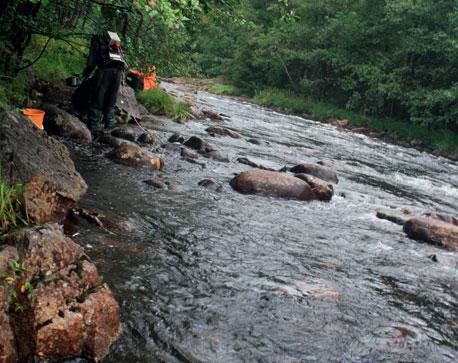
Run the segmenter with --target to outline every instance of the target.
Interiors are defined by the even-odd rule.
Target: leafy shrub
[[[189,107],[186,103],[180,102],[167,93],[157,88],[152,90],[142,91],[137,94],[137,98],[151,113],[161,115],[165,115],[171,118],[176,121],[183,121],[189,118],[190,114]]]

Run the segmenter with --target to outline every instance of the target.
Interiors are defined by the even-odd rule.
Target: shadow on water
[[[458,291],[457,254],[407,239],[399,226],[375,218],[376,208],[411,206],[420,210],[454,213],[458,200],[457,166],[448,160],[337,130],[319,123],[283,115],[223,97],[199,93],[199,103],[230,116],[227,126],[243,135],[245,139],[212,138],[204,132],[211,122],[179,124],[166,123],[157,134],[165,138],[173,132],[200,136],[229,152],[232,161],[226,164],[208,160],[206,169],[180,160],[177,152],[163,150],[166,168],[155,175],[179,185],[177,190],[157,190],[141,182],[154,174],[116,165],[101,157],[104,149],[74,149],[77,167],[90,186],[82,206],[110,212],[134,225],[132,233],[110,235],[89,225],[83,226],[77,240],[86,246],[121,305],[124,333],[103,362],[375,362],[398,361],[421,362],[456,362],[458,358]],[[333,160],[340,179],[334,199],[330,203],[289,201],[241,195],[232,191],[228,183],[234,174],[250,168],[235,161],[244,156],[262,158],[284,165],[327,159]],[[221,193],[210,192],[196,184],[203,178],[211,178],[224,186]],[[261,146],[247,143],[247,137],[261,140]],[[436,253],[438,264],[427,257]]]

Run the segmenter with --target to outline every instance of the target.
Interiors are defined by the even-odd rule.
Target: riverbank
[[[274,89],[268,89],[261,91],[252,97],[233,86],[217,79],[186,79],[182,81],[195,87],[212,93],[240,98],[275,110],[283,113],[297,115],[308,119],[332,124],[337,127],[353,132],[361,133],[371,137],[376,137],[393,144],[410,147],[454,160],[458,160],[458,135],[444,129],[433,129],[390,118],[382,118],[369,116],[339,108],[330,104],[316,102],[294,94],[290,92]],[[181,82],[179,77],[176,81]]]

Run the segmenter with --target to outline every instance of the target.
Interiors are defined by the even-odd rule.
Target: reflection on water
[[[90,226],[81,231],[79,242],[91,245],[88,251],[109,283],[122,307],[124,334],[104,362],[299,362],[368,361],[458,362],[458,291],[457,254],[407,239],[399,226],[375,217],[376,208],[411,206],[419,210],[454,213],[458,204],[458,167],[448,160],[335,129],[326,125],[276,113],[226,98],[200,93],[199,102],[231,117],[224,125],[242,134],[245,139],[212,138],[204,132],[211,123],[164,124],[158,133],[165,138],[173,132],[201,136],[228,152],[232,163],[208,161],[206,169],[180,160],[177,151],[164,151],[166,169],[157,175],[180,186],[175,191],[155,189],[141,182],[153,174],[119,166],[96,156],[88,163],[88,155],[101,153],[96,149],[77,151],[77,166],[91,187],[83,206],[111,212],[130,221],[139,231],[123,235],[109,235]],[[227,184],[234,174],[251,168],[236,162],[237,157],[253,156],[283,165],[327,159],[333,160],[340,180],[333,200],[328,203],[290,201],[236,194]],[[214,193],[196,185],[203,178],[211,178],[224,186],[223,193]],[[263,143],[257,146],[245,141],[251,137]],[[437,254],[438,264],[427,257]]]

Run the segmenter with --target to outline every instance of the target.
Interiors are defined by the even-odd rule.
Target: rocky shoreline
[[[113,228],[122,228],[101,215],[77,207],[87,190],[87,184],[76,170],[67,147],[56,139],[36,129],[28,120],[12,111],[5,111],[0,116],[0,142],[2,149],[0,156],[2,171],[10,183],[24,184],[23,204],[33,226],[2,236],[0,244],[0,275],[12,278],[0,280],[0,362],[12,363],[17,362],[56,361],[81,357],[93,361],[101,360],[121,333],[120,308],[109,288],[100,278],[96,268],[81,246],[72,241],[67,228],[70,217],[77,215],[87,219],[109,232]],[[174,134],[165,142],[156,139],[151,127],[159,121],[136,102],[133,90],[123,87],[117,108],[119,119],[130,118],[139,124],[126,124],[96,140],[97,144],[110,149],[104,156],[123,166],[158,171],[164,167],[165,161],[161,154],[164,149],[176,151],[184,161],[205,169],[207,159],[222,163],[234,162],[227,152],[199,137]],[[235,160],[252,168],[233,177],[229,184],[238,193],[306,201],[318,200],[325,202],[332,200],[339,179],[330,160],[284,167],[268,161],[246,157]],[[458,250],[458,224],[453,217],[400,212],[388,213],[381,211],[378,216],[401,224],[409,237]],[[44,126],[47,133],[85,144],[93,143],[92,136],[83,122],[68,111],[71,89],[65,86],[59,93],[54,86],[48,89],[42,106],[47,112]],[[188,86],[175,92],[175,96],[189,102],[195,120],[210,119],[218,123],[218,127],[208,127],[206,131],[210,137],[226,137],[242,141],[244,136],[224,126],[228,116],[195,106],[195,94]],[[198,184],[218,193],[223,187],[212,179],[203,179]],[[157,179],[143,181],[154,188],[173,189],[173,184]],[[246,139],[247,143],[258,144],[260,140]]]

